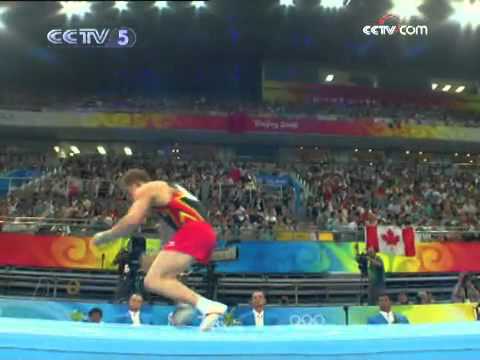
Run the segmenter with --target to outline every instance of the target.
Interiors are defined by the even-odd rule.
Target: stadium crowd
[[[311,194],[308,198],[306,207],[308,216],[318,227],[333,230],[341,228],[355,229],[369,221],[388,224],[445,227],[458,227],[471,230],[478,226],[477,212],[480,193],[478,187],[480,176],[470,168],[457,167],[452,165],[444,166],[432,166],[378,163],[374,166],[357,164],[346,165],[303,166],[299,170],[307,181],[311,189]]]
[[[187,188],[206,205],[211,220],[219,230],[233,232],[241,230],[266,230],[260,235],[268,238],[274,230],[320,229],[336,231],[354,231],[368,222],[403,225],[450,227],[472,230],[479,225],[477,215],[480,197],[479,182],[480,176],[469,168],[450,166],[427,166],[420,164],[407,166],[385,162],[377,163],[373,166],[362,163],[336,164],[307,164],[285,165],[248,162],[238,164],[216,161],[190,162],[183,160],[150,159],[119,156],[82,155],[56,161],[57,171],[10,192],[9,196],[0,200],[0,215],[10,217],[33,217],[74,219],[91,224],[109,226],[128,209],[128,199],[118,185],[120,177],[128,168],[139,167],[147,169],[154,178],[180,183]],[[8,158],[0,157],[0,164],[7,162],[11,168],[26,168],[44,171],[55,167],[55,160],[48,160],[44,157],[24,158],[20,156]],[[259,174],[273,176],[297,175],[307,183],[301,191],[296,191],[292,185],[286,185],[281,188],[269,186],[256,180]]]
[[[0,215],[10,217],[34,217],[87,220],[89,225],[102,225],[109,226],[119,218],[127,209],[129,204],[125,194],[119,186],[121,176],[128,168],[135,167],[146,168],[154,178],[180,183],[188,189],[204,203],[208,209],[210,219],[216,227],[222,231],[237,231],[241,228],[252,228],[263,224],[273,226],[291,227],[295,217],[292,210],[292,189],[288,188],[281,193],[268,193],[255,182],[255,174],[266,172],[270,174],[281,174],[275,165],[268,166],[255,163],[251,163],[238,166],[219,162],[198,162],[193,165],[185,161],[138,158],[130,158],[123,156],[79,156],[58,162],[59,169],[58,173],[12,191],[6,199],[0,201]]]

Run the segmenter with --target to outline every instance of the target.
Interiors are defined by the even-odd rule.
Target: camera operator
[[[144,294],[143,283],[143,278],[144,274],[141,270],[140,261],[141,256],[146,252],[146,242],[145,238],[135,236],[130,239],[129,246],[129,250],[123,249],[119,252],[113,262],[114,265],[118,265],[119,276],[119,280],[115,296],[115,300],[119,302],[126,300],[130,297],[131,294],[135,293]]]
[[[476,278],[475,275],[467,272],[462,272],[459,276],[457,283],[454,288],[452,294],[452,301],[456,303],[466,302],[470,302],[472,303],[480,301],[480,292],[479,287],[476,282]]]
[[[358,244],[355,245],[356,255],[356,259],[362,278],[368,277],[368,305],[375,305],[379,295],[385,291],[385,274],[383,260],[378,256],[373,248],[368,248],[367,253],[359,253]]]
[[[356,258],[357,263],[360,271],[361,277],[363,279],[368,277],[368,258],[366,253],[365,252],[361,253],[359,251],[358,243],[355,244]]]

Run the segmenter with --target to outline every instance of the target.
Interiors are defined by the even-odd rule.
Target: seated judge
[[[268,309],[265,309],[266,301],[266,297],[264,291],[255,291],[252,295],[250,300],[251,310],[242,315],[239,319],[242,325],[247,326],[253,326],[260,327],[274,325],[278,325],[278,319],[273,316],[269,313]]]
[[[131,294],[129,301],[129,308],[128,312],[121,316],[116,319],[116,323],[126,324],[130,324],[135,326],[146,325],[152,325],[152,320],[149,316],[142,313],[143,299],[142,295],[138,294]]]
[[[393,312],[391,308],[391,304],[389,296],[385,294],[382,294],[378,296],[379,313],[375,315],[368,318],[368,324],[377,325],[405,324],[409,324],[408,318],[400,314]]]
[[[86,322],[95,323],[102,323],[103,314],[102,309],[94,307],[96,308],[92,308],[88,313],[88,318],[86,321]]]

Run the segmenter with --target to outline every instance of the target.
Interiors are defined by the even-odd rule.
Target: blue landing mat
[[[216,328],[208,333],[202,333],[196,328],[177,328],[162,326],[131,327],[127,325],[78,323],[57,321],[0,318],[0,360],[88,360],[214,359],[333,359],[352,360],[364,359],[453,360],[480,360],[480,323],[475,322],[440,325],[349,326],[283,326],[259,328],[250,327]]]

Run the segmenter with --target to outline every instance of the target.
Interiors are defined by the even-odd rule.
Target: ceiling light
[[[128,10],[128,1],[115,1],[114,8],[118,9],[120,12]]]
[[[393,6],[390,13],[394,14],[403,19],[409,19],[413,17],[418,17],[422,16],[421,11],[420,13],[419,8],[422,4],[424,0],[393,0]]]
[[[197,9],[199,9],[205,7],[206,7],[206,5],[205,1],[191,1],[191,5]]]
[[[86,15],[85,14],[90,12],[91,8],[92,2],[86,1],[61,1],[62,8],[60,11],[61,14],[65,14],[69,20],[71,17],[76,16],[82,18]]]
[[[159,10],[161,10],[169,8],[168,2],[166,1],[155,1],[154,5],[153,6],[157,8]]]
[[[459,23],[460,25],[466,27],[471,25],[474,29],[478,26],[480,26],[480,1],[473,2],[469,0],[465,0],[463,1],[451,1],[450,4],[454,11],[450,18],[452,20]]]

